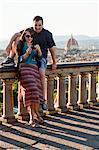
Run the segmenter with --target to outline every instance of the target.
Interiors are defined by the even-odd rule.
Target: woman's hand
[[[32,50],[31,46],[25,51],[27,52],[23,55],[22,59],[24,60],[31,54]]]
[[[37,51],[41,51],[40,47],[37,43],[36,45],[34,45],[35,50]]]
[[[38,56],[41,56],[42,54],[40,46],[39,46],[37,43],[34,47],[37,52],[38,52]]]
[[[31,45],[26,51],[27,54],[30,55],[32,51]]]

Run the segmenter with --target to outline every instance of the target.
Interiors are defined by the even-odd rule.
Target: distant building
[[[71,37],[67,42],[66,41],[65,48],[66,53],[69,49],[69,51],[74,50],[78,50],[79,48],[79,46],[77,40],[73,38],[72,34]]]

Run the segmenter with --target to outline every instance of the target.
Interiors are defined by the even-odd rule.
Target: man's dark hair
[[[43,18],[40,16],[35,16],[33,19],[33,21],[40,21],[41,19],[43,25]]]

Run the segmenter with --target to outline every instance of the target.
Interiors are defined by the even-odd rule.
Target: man
[[[55,43],[53,39],[52,33],[47,30],[43,28],[43,18],[40,16],[35,16],[33,19],[33,27],[30,28],[33,29],[33,44],[36,45],[34,44],[39,44],[42,52],[42,56],[43,58],[41,63],[41,67],[39,69],[41,77],[42,84],[43,90],[43,95],[45,101],[45,72],[47,64],[47,58],[48,48],[51,54],[52,60],[53,61],[52,64],[52,70],[55,70],[56,68],[56,52]],[[11,50],[12,45],[13,41],[15,41],[17,37],[20,37],[22,33],[21,31],[20,33],[18,33],[14,34],[10,41],[9,45],[7,46],[6,50],[9,55],[6,60],[1,64],[4,66],[6,66],[10,64],[13,65],[14,63],[13,58],[15,54],[15,52]]]

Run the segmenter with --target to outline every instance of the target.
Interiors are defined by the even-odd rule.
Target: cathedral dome
[[[71,37],[66,44],[65,47],[66,50],[78,49],[79,47],[77,40],[74,39],[72,35],[71,36]]]

